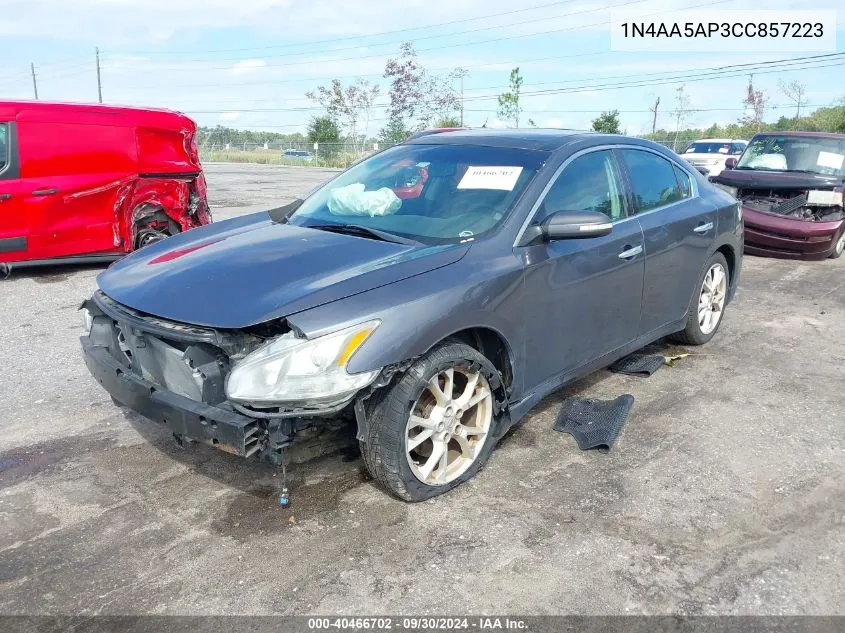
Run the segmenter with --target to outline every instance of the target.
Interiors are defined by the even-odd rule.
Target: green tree
[[[340,130],[336,123],[328,116],[312,117],[307,127],[307,133],[308,141],[312,143],[329,143],[333,144],[341,142],[340,134]]]
[[[379,131],[379,142],[388,145],[400,143],[407,139],[412,133],[406,126],[403,118],[392,113],[388,118],[387,124]]]
[[[415,48],[411,42],[406,42],[400,45],[400,52],[398,56],[387,60],[383,77],[389,81],[388,97],[390,102],[387,108],[388,124],[380,133],[381,138],[403,138],[412,132],[432,125],[435,121],[448,118],[455,118],[454,113],[460,111],[461,101],[454,85],[467,75],[465,70],[459,68],[445,75],[430,74],[419,62]]]
[[[619,134],[620,132],[619,111],[617,110],[602,112],[597,118],[592,121],[592,127],[593,131],[611,134]]]
[[[353,151],[357,153],[362,150],[369,122],[372,107],[380,92],[380,87],[360,78],[354,83],[344,86],[339,79],[333,79],[330,86],[320,86],[315,90],[306,92],[307,98],[318,103],[326,109],[327,116],[333,120],[341,122],[347,129],[352,143]],[[363,127],[363,139],[359,133]]]
[[[433,127],[438,128],[447,128],[460,127],[461,125],[460,120],[453,116],[447,116],[439,119],[434,122]]]
[[[511,70],[509,81],[509,90],[499,95],[497,116],[504,121],[509,121],[514,123],[514,127],[519,127],[520,116],[522,109],[519,102],[521,88],[523,84],[523,79],[519,71],[519,66]]]

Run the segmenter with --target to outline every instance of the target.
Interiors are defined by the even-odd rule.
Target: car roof
[[[412,144],[435,144],[472,145],[542,151],[555,151],[572,144],[587,140],[597,145],[623,142],[633,144],[639,144],[653,148],[655,143],[634,137],[575,130],[533,128],[519,129],[466,128],[455,130],[434,132],[411,138],[405,143]]]
[[[830,132],[800,131],[766,131],[764,132],[759,132],[754,136],[785,136],[808,137],[828,138],[839,139],[845,139],[845,134]]]
[[[168,128],[193,127],[191,119],[182,113],[172,110],[134,106],[110,105],[95,103],[79,103],[27,100],[0,100],[0,114],[14,115],[18,120],[53,120],[54,118],[69,122],[80,121],[91,123],[99,119],[113,123],[121,119],[128,125],[134,124],[139,125],[160,126]]]

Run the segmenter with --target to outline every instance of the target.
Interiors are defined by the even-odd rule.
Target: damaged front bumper
[[[816,222],[766,213],[744,206],[743,213],[745,240],[744,252],[752,255],[778,257],[789,259],[820,260],[827,258],[833,251],[838,237],[842,234],[845,224],[842,220],[830,222]]]
[[[164,426],[177,437],[202,442],[229,453],[244,457],[260,457],[277,464],[281,462],[281,450],[293,442],[296,436],[318,429],[348,407],[352,417],[352,398],[322,409],[254,410],[232,403],[226,398],[223,387],[229,368],[229,356],[244,353],[244,347],[256,343],[249,334],[220,331],[170,322],[140,314],[116,303],[100,292],[81,306],[89,312],[86,318],[89,333],[80,339],[86,365],[94,378],[106,389],[115,401]]]
[[[130,369],[115,359],[106,347],[96,345],[89,336],[83,336],[81,340],[85,361],[90,372],[117,402],[130,408],[151,420],[161,423],[174,434],[209,444],[226,452],[245,457],[257,454],[266,442],[267,429],[262,429],[261,421],[222,408],[201,403],[184,396],[161,389],[156,385],[132,373]]]

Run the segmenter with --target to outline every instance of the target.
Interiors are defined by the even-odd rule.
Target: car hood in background
[[[714,182],[736,187],[740,189],[752,188],[757,189],[822,189],[836,187],[842,182],[839,177],[801,172],[737,169],[723,170],[720,175],[713,178]]]
[[[412,246],[275,223],[263,212],[192,230],[144,248],[113,265],[98,277],[99,287],[112,299],[136,310],[170,320],[219,328],[240,328],[272,320],[414,276],[459,261],[469,249],[469,245]]]
[[[694,161],[699,163],[710,162],[724,162],[728,156],[727,154],[711,153],[686,153],[679,155],[684,159],[691,162]]]

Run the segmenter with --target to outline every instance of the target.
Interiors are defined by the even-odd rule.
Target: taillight
[[[198,147],[195,132],[185,131],[184,133],[184,148],[192,163],[198,166],[200,165]]]

